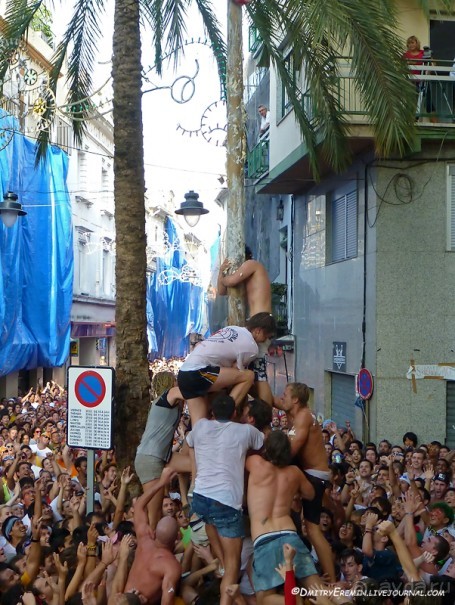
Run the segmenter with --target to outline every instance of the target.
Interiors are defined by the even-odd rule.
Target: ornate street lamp
[[[16,200],[18,200],[18,196],[14,193],[8,190],[3,196],[3,200],[0,204],[0,216],[3,223],[5,227],[12,227],[15,223],[18,216],[24,216],[28,213],[22,209],[22,204]]]
[[[179,215],[183,215],[185,220],[190,227],[195,227],[199,221],[201,215],[208,213],[210,211],[203,207],[203,203],[198,201],[199,195],[191,189],[189,192],[184,195],[185,201],[181,203],[180,208],[174,212]]]

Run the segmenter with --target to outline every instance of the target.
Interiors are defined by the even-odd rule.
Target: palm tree
[[[412,142],[414,130],[413,88],[408,86],[406,68],[401,59],[401,42],[393,31],[396,15],[393,0],[367,0],[349,3],[338,0],[255,0],[246,7],[249,17],[259,32],[266,52],[274,64],[285,86],[310,156],[313,169],[317,175],[319,140],[326,159],[338,170],[347,162],[346,126],[343,120],[336,85],[337,57],[344,48],[352,55],[352,68],[357,80],[358,89],[369,112],[375,129],[378,152],[385,155],[393,151],[404,152]],[[143,139],[141,112],[141,46],[140,23],[148,22],[153,31],[157,71],[161,73],[163,52],[178,51],[184,41],[186,12],[193,0],[116,0],[112,74],[114,91],[113,109],[115,154],[114,158],[116,234],[117,249],[116,272],[117,377],[116,382],[117,426],[116,435],[119,459],[131,462],[147,414],[149,402],[149,381],[146,357],[145,282],[146,258],[144,194]],[[53,59],[50,87],[54,94],[65,57],[73,43],[69,58],[68,81],[69,87],[68,102],[74,106],[74,133],[79,142],[84,131],[83,118],[87,116],[86,99],[90,98],[93,63],[105,3],[101,0],[77,0],[72,18]],[[231,32],[227,87],[228,129],[227,172],[231,196],[229,207],[237,211],[229,219],[232,256],[240,264],[244,247],[243,224],[244,201],[243,176],[245,153],[242,96],[241,8],[231,0],[227,0]],[[25,35],[30,23],[44,1],[9,0],[6,17],[7,25],[4,35],[12,44]],[[216,56],[221,78],[225,73],[225,47],[210,0],[195,0]],[[293,50],[297,64],[306,64],[306,83],[311,98],[312,116],[307,115],[291,75],[287,72],[281,50],[283,38]],[[40,134],[37,158],[41,158],[49,133]],[[8,66],[4,56],[0,61],[0,81]],[[52,119],[54,110],[49,106],[43,118]],[[242,305],[240,299],[235,306],[240,313]]]

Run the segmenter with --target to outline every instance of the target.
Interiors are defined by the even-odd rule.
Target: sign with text
[[[67,443],[71,447],[78,447],[84,449],[112,449],[113,402],[114,382],[115,371],[112,367],[69,366],[67,379],[68,391]]]
[[[340,372],[346,372],[346,342],[337,342],[333,341],[333,370]]]

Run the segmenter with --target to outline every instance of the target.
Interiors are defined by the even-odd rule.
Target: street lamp
[[[28,213],[22,209],[22,204],[16,200],[18,200],[18,196],[14,193],[8,190],[3,196],[3,200],[0,204],[0,213],[1,219],[5,227],[12,227],[15,223],[18,216],[24,216]]]
[[[180,208],[174,212],[179,215],[183,215],[185,220],[190,227],[195,227],[199,221],[201,215],[208,213],[210,211],[203,207],[203,203],[198,201],[199,195],[191,189],[189,192],[184,195],[185,201],[181,203]]]

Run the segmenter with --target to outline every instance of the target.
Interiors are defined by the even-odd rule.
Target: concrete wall
[[[447,191],[447,164],[443,161],[419,162],[416,157],[416,165],[388,163],[378,171],[377,191],[388,203],[382,202],[377,222],[377,395],[380,405],[376,420],[378,432],[397,442],[406,430],[413,429],[421,439],[444,439],[446,416],[446,383],[442,380],[417,380],[417,393],[412,393],[411,382],[404,377],[413,356],[417,364],[437,364],[443,362],[454,362],[455,316],[453,297],[455,289],[455,254],[446,251]],[[427,157],[432,153],[426,150]]]
[[[316,410],[327,415],[330,411],[330,383],[325,372],[332,371],[332,350],[334,341],[347,342],[347,357],[346,374],[355,375],[359,370],[362,354],[362,338],[364,255],[364,167],[360,162],[341,177],[332,177],[310,191],[308,195],[296,197],[294,264],[294,322],[297,345],[296,379],[305,382],[314,389],[314,402]],[[355,187],[358,192],[358,254],[356,258],[330,264],[327,252],[330,229],[327,214],[327,196]],[[367,366],[372,367],[374,363],[375,304],[374,299],[375,259],[374,251],[375,241],[373,237],[368,240],[367,295],[369,313],[367,317]],[[317,214],[313,210],[307,215],[306,205],[309,201],[317,204]]]

